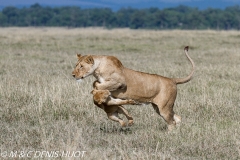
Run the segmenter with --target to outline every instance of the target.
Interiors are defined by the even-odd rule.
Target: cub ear
[[[85,58],[85,62],[89,64],[94,64],[94,60],[92,56],[90,56],[92,55],[88,56]]]
[[[78,53],[77,56],[78,60],[79,59],[82,57],[81,54]]]
[[[109,90],[105,90],[106,93],[109,97],[111,94],[111,92]]]
[[[92,90],[90,93],[94,95],[96,92],[95,90]]]

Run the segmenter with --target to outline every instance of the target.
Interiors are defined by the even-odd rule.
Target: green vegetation
[[[240,102],[239,95],[240,83],[239,64],[240,54],[240,33],[236,31],[181,31],[177,30],[167,31],[116,29],[108,30],[97,28],[78,29],[52,28],[0,28],[0,121],[0,156],[13,151],[67,151],[87,151],[82,159],[96,159],[100,160],[113,159],[202,159],[240,159]],[[173,132],[167,133],[166,124],[150,105],[142,106],[136,105],[126,106],[136,122],[132,127],[121,129],[118,123],[108,120],[105,112],[94,105],[91,93],[94,77],[88,77],[81,83],[77,83],[70,74],[76,62],[76,53],[102,55],[112,55],[118,57],[125,66],[140,71],[158,74],[169,77],[184,77],[190,72],[191,66],[185,57],[183,49],[185,45],[190,45],[189,54],[196,63],[196,72],[193,79],[189,82],[178,86],[178,94],[174,109],[182,118],[182,123]],[[59,157],[56,159],[69,159]],[[32,154],[30,159],[35,159]],[[51,158],[44,156],[46,160]]]
[[[151,29],[211,29],[226,30],[233,29],[240,30],[240,6],[236,6],[228,7],[224,10],[211,8],[203,10],[197,10],[199,9],[185,6],[180,6],[173,8],[168,8],[161,10],[157,8],[141,9],[123,8],[115,12],[108,8],[82,9],[78,7],[61,7],[55,8],[47,7],[43,7],[38,4],[34,4],[29,8],[25,8],[5,7],[0,14],[0,26],[56,26],[79,27],[99,27],[114,28]]]

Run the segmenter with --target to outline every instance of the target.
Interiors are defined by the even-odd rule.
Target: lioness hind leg
[[[175,129],[176,123],[176,122],[174,118],[173,104],[172,106],[168,105],[170,106],[167,105],[160,109],[160,114],[164,119],[167,123],[168,125],[168,130],[171,131],[174,127]]]
[[[181,116],[178,115],[174,113],[174,116],[173,117],[177,125],[178,124],[181,122]],[[152,105],[153,107],[156,112],[160,115],[161,115],[159,109],[157,105],[153,104]]]
[[[160,99],[156,100],[155,99],[153,106],[157,113],[161,115],[167,123],[168,125],[168,130],[171,131],[174,127],[175,129],[176,123],[175,119],[179,122],[179,116],[175,116],[175,118],[174,117],[175,114],[173,110],[174,103],[173,99],[167,100],[169,101],[165,100]]]
[[[128,120],[128,126],[132,126],[134,123],[133,118],[123,106],[117,106],[119,107],[117,111],[117,112],[125,115]]]
[[[111,113],[107,113],[108,118],[114,121],[119,122],[122,127],[125,127],[126,125],[126,124],[123,120],[118,117],[118,112],[115,112]]]
[[[178,115],[174,114],[174,119],[176,122],[176,124],[179,124],[181,121],[181,117]]]

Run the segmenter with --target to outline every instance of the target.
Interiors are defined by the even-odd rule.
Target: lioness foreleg
[[[135,101],[130,99],[131,100],[126,100],[111,98],[113,97],[109,96],[105,103],[110,106],[113,105],[121,105],[132,104],[136,104],[136,102]]]
[[[97,104],[101,104],[103,103],[107,105],[107,106],[120,105],[132,104],[136,104],[136,102],[135,101],[130,99],[131,100],[116,99],[112,97],[111,98],[111,94],[110,91],[106,90],[98,90],[94,89],[91,93],[93,94],[93,98],[94,102],[99,103]]]
[[[119,89],[123,89],[127,86],[123,83],[121,83],[109,80],[110,81],[105,81],[100,83],[99,81],[95,81],[93,84],[93,87],[98,90],[105,90],[114,91]]]

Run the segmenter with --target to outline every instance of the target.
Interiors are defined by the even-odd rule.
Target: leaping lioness
[[[194,73],[195,67],[193,60],[189,57],[188,52],[188,46],[184,48],[185,54],[188,59],[191,63],[192,67],[192,71],[187,77],[183,78],[169,78],[154,74],[150,74],[137,71],[124,67],[120,61],[116,57],[110,56],[87,55],[83,56],[79,54],[77,55],[78,61],[74,70],[72,73],[73,77],[77,80],[81,80],[90,75],[93,75],[97,80],[93,85],[95,90],[94,97],[99,97],[97,90],[107,90],[111,93],[107,95],[112,97],[110,100],[114,98],[121,100],[129,100],[134,101],[140,103],[151,103],[156,112],[164,118],[168,125],[168,129],[171,130],[177,123],[181,122],[181,117],[175,114],[173,110],[174,103],[177,95],[177,84],[181,84],[190,81]],[[105,98],[106,102],[102,101],[101,104],[98,104],[96,99],[94,99],[96,105],[102,108],[106,111],[108,116],[111,120],[118,121],[123,126],[126,124],[118,117],[118,113],[124,113],[127,117],[129,121],[130,125],[133,124],[132,118],[122,106],[120,106],[122,102],[118,104],[110,105],[108,103],[107,98]],[[108,109],[112,107],[116,109]]]

